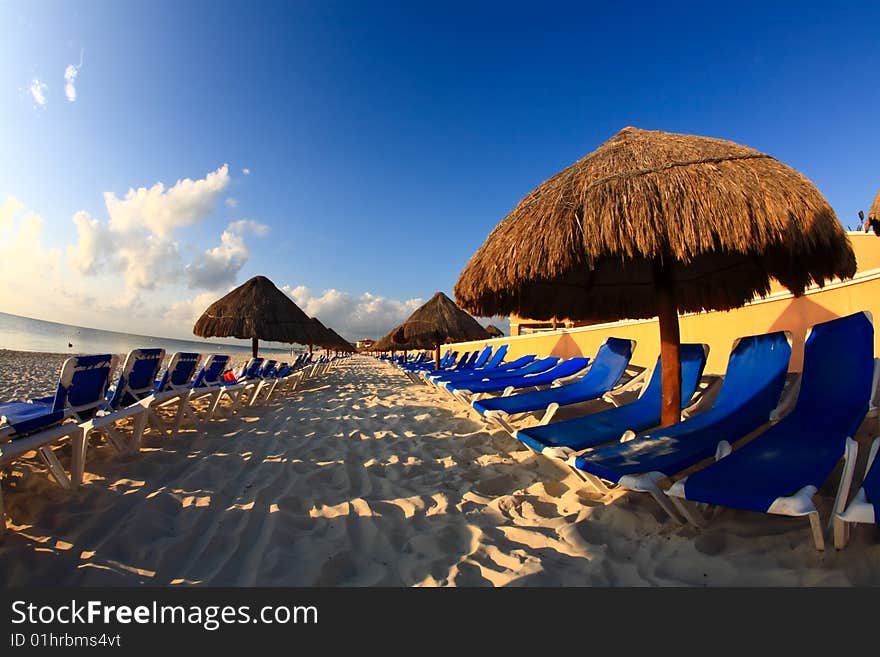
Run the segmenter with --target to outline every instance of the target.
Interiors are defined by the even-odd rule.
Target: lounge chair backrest
[[[470,356],[465,363],[463,369],[467,369],[469,370],[474,369],[474,365],[479,356],[479,351],[471,352]]]
[[[588,372],[589,380],[592,385],[605,384],[609,389],[620,380],[630,362],[635,345],[634,340],[609,337],[599,348]]]
[[[788,332],[781,331],[771,333],[740,338],[732,349],[727,368],[718,396],[708,413],[729,415],[744,410],[749,412],[768,409],[768,414],[777,405],[786,378],[791,351],[791,337]]]
[[[277,362],[276,360],[267,360],[259,370],[257,375],[261,378],[268,378],[272,373],[274,369]]]
[[[506,355],[509,348],[507,344],[502,344],[504,345],[500,345],[491,358],[485,365],[484,369],[488,370],[496,367],[501,364]]]
[[[801,386],[793,413],[802,414],[808,417],[817,413],[827,422],[831,416],[847,425],[849,437],[854,436],[868,410],[872,390],[874,362],[873,344],[874,340],[872,318],[866,311],[853,314],[815,325],[809,331],[805,344],[803,374]]]
[[[180,389],[188,387],[196,371],[201,354],[189,352],[175,352],[171,357],[156,387],[157,392],[162,392]]]
[[[70,410],[84,418],[89,416],[104,403],[112,368],[112,356],[108,354],[70,357],[64,362],[59,379],[59,383],[53,403],[53,411]]]
[[[151,349],[133,349],[127,356],[124,362],[115,388],[108,401],[108,405],[115,409],[132,404],[154,391],[155,381],[162,362],[165,356],[165,350],[160,348]]]
[[[244,368],[241,375],[240,379],[247,379],[258,378],[263,361],[262,356],[250,359]]]
[[[686,343],[680,345],[681,389],[681,396],[682,404],[686,405],[695,393],[702,377],[707,359],[709,348],[708,344],[694,344]],[[647,384],[642,390],[640,398],[655,400],[659,404],[662,399],[661,360],[659,356]]]
[[[224,354],[210,354],[196,376],[192,385],[193,388],[210,387],[220,385],[222,374],[226,370],[229,363],[230,357]]]
[[[494,348],[490,345],[488,345],[481,351],[471,367],[476,368],[483,367],[490,357]]]

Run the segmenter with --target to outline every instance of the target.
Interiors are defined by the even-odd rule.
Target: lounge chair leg
[[[139,452],[142,444],[142,438],[149,418],[147,412],[142,412],[135,417],[132,437],[129,446],[129,452],[134,453]]]
[[[818,511],[813,511],[808,514],[811,526],[815,547],[817,551],[824,551],[825,544],[824,540],[822,524],[819,515]]]
[[[516,431],[512,425],[507,422],[505,418],[496,416],[492,418],[495,422],[503,428],[507,433],[513,437],[515,435]]]
[[[169,437],[173,438],[179,430],[182,421],[185,414],[188,403],[185,398],[181,397],[179,400],[178,407],[172,427],[170,431]]]
[[[212,420],[216,411],[220,404],[223,395],[222,394],[223,391],[218,391],[214,397],[213,401],[210,406],[206,419],[208,421]]]
[[[0,477],[0,536],[2,536],[6,531],[7,526],[6,521],[2,488],[2,477]]]
[[[705,527],[707,523],[706,520],[695,505],[688,504],[685,500],[674,497],[670,499],[679,513],[686,521],[697,527]]]
[[[44,445],[37,450],[41,458],[46,465],[53,477],[60,486],[66,490],[71,490],[71,482],[64,470],[60,462],[52,450],[48,445]]]
[[[850,524],[835,516],[833,519],[833,531],[835,549],[840,550],[846,547],[850,536]]]
[[[659,505],[673,521],[679,524],[687,524],[677,512],[669,497],[664,494],[659,488],[654,487],[649,492]]]
[[[586,482],[592,486],[596,491],[604,495],[610,494],[611,489],[607,486],[597,477],[589,473],[586,473],[576,468],[573,468],[576,474]]]
[[[101,429],[105,434],[108,441],[119,453],[126,451],[126,441],[112,426],[106,426]]]
[[[843,460],[843,466],[840,480],[828,526],[830,527],[837,513],[842,513],[846,504],[854,473],[858,451],[858,443],[848,436],[845,445]]]
[[[71,475],[71,483],[73,488],[77,488],[81,485],[84,473],[84,466],[87,456],[88,442],[86,433],[81,429],[72,436],[71,442],[72,446]]]

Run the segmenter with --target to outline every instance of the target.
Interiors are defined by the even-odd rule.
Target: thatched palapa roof
[[[431,349],[449,339],[453,341],[462,341],[488,339],[490,335],[474,318],[460,308],[442,292],[436,292],[429,301],[413,312],[409,318],[377,342],[372,348],[379,351],[413,349]]]
[[[314,330],[311,320],[289,297],[264,276],[255,276],[210,305],[194,325],[193,331],[195,335],[203,337],[234,337],[306,344],[313,338]]]
[[[333,348],[348,353],[353,353],[357,351],[354,345],[347,341],[332,328],[328,328],[328,330],[335,341]]]
[[[874,219],[880,221],[880,192],[879,190],[875,198],[868,214],[868,219]]]
[[[771,276],[798,295],[810,284],[854,276],[856,264],[852,248],[830,205],[806,177],[770,156],[730,141],[627,127],[591,153],[546,181],[528,195],[504,218],[464,268],[455,287],[455,299],[470,312],[484,316],[515,313],[537,319],[560,317],[579,320],[653,317],[658,314],[655,287],[658,268],[670,276],[678,311],[729,310],[768,292]]]

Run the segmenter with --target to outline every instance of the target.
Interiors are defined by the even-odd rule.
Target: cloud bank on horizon
[[[4,311],[67,323],[90,325],[139,333],[190,337],[193,323],[208,305],[241,282],[239,276],[251,257],[250,241],[267,237],[272,229],[266,224],[248,217],[229,221],[214,245],[189,258],[181,245],[180,230],[201,224],[221,205],[233,211],[238,205],[220,201],[232,182],[227,163],[198,179],[182,178],[168,188],[161,182],[129,189],[122,197],[111,191],[103,193],[106,218],[95,217],[83,209],[71,215],[77,234],[74,243],[49,248],[45,243],[45,221],[18,198],[9,197],[0,207],[0,306]],[[315,316],[350,340],[379,337],[404,320],[425,301],[421,298],[391,299],[368,292],[356,294],[331,288],[316,294],[306,286],[281,281],[277,284],[310,316]]]

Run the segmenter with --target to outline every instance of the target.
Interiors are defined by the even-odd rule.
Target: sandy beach
[[[48,479],[38,459],[19,461],[8,470],[3,483],[9,530],[0,540],[0,582],[7,586],[176,585],[289,586],[839,586],[880,584],[880,544],[875,527],[857,526],[846,550],[814,551],[807,521],[724,509],[702,532],[671,523],[648,496],[632,494],[606,505],[587,492],[574,475],[527,450],[501,430],[490,429],[428,386],[414,384],[387,364],[360,355],[347,360],[292,396],[202,425],[202,431],[183,430],[172,440],[148,433],[141,453],[122,457],[105,445],[91,451],[84,485],[71,495]],[[0,397],[5,399],[50,392],[63,356],[3,351],[0,355]],[[832,498],[824,492],[824,515]]]

